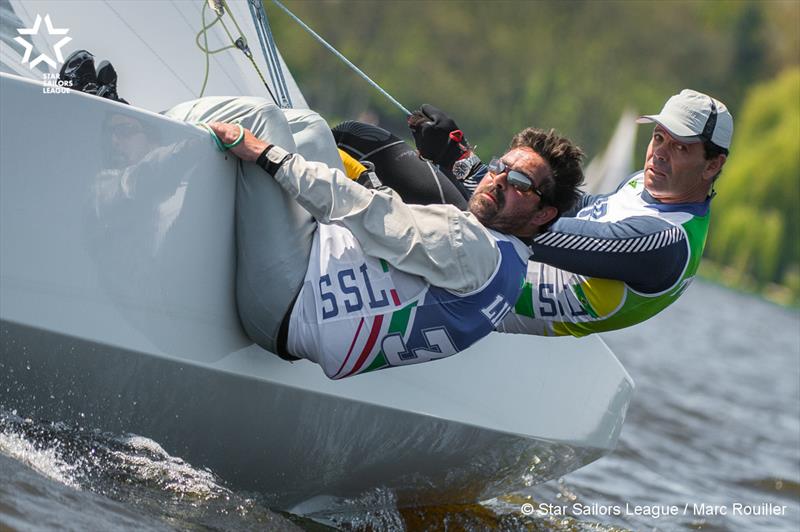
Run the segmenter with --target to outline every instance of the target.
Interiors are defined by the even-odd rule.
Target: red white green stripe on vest
[[[413,319],[414,310],[420,300],[415,300],[404,307],[391,313],[390,318],[386,320],[387,315],[383,314],[373,317],[370,325],[366,327],[365,317],[361,319],[345,358],[333,379],[345,378],[354,374],[378,370],[389,366],[387,358],[378,344],[378,340],[389,334],[400,334],[405,340]],[[395,306],[402,304],[396,291],[393,287],[390,291]],[[388,263],[380,258],[380,263],[384,273],[389,271]],[[354,356],[357,351],[359,355]],[[384,324],[389,324],[385,328]]]

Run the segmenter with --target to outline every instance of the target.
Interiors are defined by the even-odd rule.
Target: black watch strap
[[[287,153],[280,159],[276,161],[268,156],[269,152],[276,146],[274,144],[270,144],[259,156],[255,163],[265,170],[269,175],[274,176],[280,168],[292,155],[291,153]]]

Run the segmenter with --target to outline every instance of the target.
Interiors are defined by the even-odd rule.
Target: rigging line
[[[190,94],[194,95],[195,93],[175,71],[171,67],[147,42],[142,36],[137,33],[134,29],[110,4],[107,0],[104,3],[135,36],[140,40],[151,53],[157,57],[157,58],[167,69],[186,89]]]
[[[223,6],[225,10],[233,22],[240,36],[243,36],[243,33],[232,13],[227,5],[227,2],[223,1]]]
[[[256,32],[263,55],[267,65],[273,86],[276,90],[281,98],[281,106],[283,107],[285,103],[285,95],[273,63],[273,58],[267,51],[265,47],[263,31],[263,22],[259,13],[255,11],[254,5],[252,0],[248,0],[248,6],[251,17],[253,20]]]
[[[278,0],[272,0],[274,4],[281,8],[285,12],[319,42],[346,64],[383,95],[407,115],[412,114],[408,110],[386,91],[370,78],[366,74],[350,61],[341,53],[328,43],[312,29],[286,7]]]
[[[207,4],[203,4],[204,6],[201,15],[203,27],[196,35],[195,42],[199,49],[209,56],[230,49],[236,49],[235,43],[215,50],[209,50],[208,45],[207,30],[214,26],[219,21],[221,21],[221,16],[218,15],[211,23],[205,25],[205,11]],[[204,39],[205,47],[201,46],[199,41],[201,34]]]
[[[231,87],[238,87],[239,82],[234,80],[229,72],[224,68],[224,64],[215,58],[213,58],[217,66],[216,68],[220,70],[225,76],[229,80]],[[194,25],[189,22],[181,10],[177,6],[175,3],[175,0],[170,0],[170,3],[185,23],[190,31],[194,31],[195,29]],[[239,70],[239,74],[241,74],[241,70]]]
[[[266,37],[273,55],[278,74],[282,87],[290,106],[292,105],[291,99],[284,72],[284,63],[283,63],[276,45],[269,21],[263,3],[259,3],[259,10],[263,18],[264,23],[264,27],[267,33]]]
[[[209,73],[210,54],[208,48],[208,43],[207,32],[208,28],[214,25],[220,18],[219,14],[207,27],[205,19],[206,9],[208,4],[204,3],[201,11],[202,29],[197,35],[195,40],[197,47],[204,51],[205,63],[204,80],[198,97],[203,97],[207,84]],[[204,47],[201,47],[199,41],[200,34],[202,34],[204,41]]]
[[[287,107],[293,107],[283,68],[263,3],[261,0],[248,0],[248,4],[250,8],[251,15],[256,22],[256,28],[263,53],[271,69],[275,69],[278,82],[276,87]],[[265,40],[268,45],[268,52],[265,44]]]
[[[236,49],[237,45],[233,44],[214,50],[209,50],[207,30],[214,26],[217,22],[221,22],[224,28],[224,23],[221,19],[222,15],[217,15],[215,19],[208,24],[206,24],[205,16],[208,3],[204,2],[203,7],[201,11],[202,27],[201,31],[197,33],[195,40],[197,47],[204,52],[205,60],[205,65],[204,78],[199,97],[203,97],[206,89],[210,70],[210,56],[231,49]],[[201,45],[199,41],[202,34],[204,45]],[[229,32],[228,37],[233,40]]]
[[[278,100],[275,96],[254,59],[252,52],[246,42],[246,38],[240,33],[240,38],[234,41],[223,21],[222,23],[223,27],[228,35],[234,43],[235,47],[239,49],[251,63],[254,69],[258,75],[267,91],[275,104],[280,107]]]
[[[230,9],[225,1],[223,0],[222,4],[225,11],[234,23],[239,34],[240,39],[234,40],[223,20],[221,20],[222,26],[233,44],[242,51],[249,60],[263,83],[274,103],[280,107],[278,100],[273,93],[255,61],[247,43],[247,41]]]
[[[283,104],[283,95],[275,74],[274,69],[269,57],[265,52],[262,34],[259,20],[256,16],[253,9],[253,4],[248,0],[248,7],[255,26],[255,31],[262,49],[262,53],[264,56],[268,69],[273,88],[275,88],[281,98]],[[280,106],[283,107],[282,103]]]
[[[202,27],[203,25],[202,32],[204,40],[204,48],[203,48],[205,59],[205,67],[204,78],[199,97],[203,97],[207,84],[209,72],[210,55],[208,49],[207,27],[205,23],[205,18],[206,8],[208,4],[204,3],[201,11]],[[216,23],[219,20],[220,16],[218,15],[211,24],[212,25]],[[196,44],[200,47],[198,40],[200,35],[199,32],[195,40]]]

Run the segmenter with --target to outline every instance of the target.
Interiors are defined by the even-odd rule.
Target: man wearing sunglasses
[[[532,255],[523,292],[514,309],[497,328],[502,331],[527,334],[579,336],[627,327],[645,321],[675,301],[693,280],[701,258],[707,235],[713,186],[727,158],[733,131],[733,118],[723,103],[705,94],[686,89],[668,100],[659,114],[639,117],[638,123],[655,123],[642,170],[624,179],[614,193],[599,195],[584,195],[573,209],[564,214],[531,242]],[[436,163],[445,173],[460,182],[462,189],[481,191],[481,176],[504,171],[504,160],[483,165],[469,148],[462,133],[449,117],[432,106],[423,106],[409,121],[420,154]],[[548,204],[547,191],[537,191],[542,203]],[[518,179],[507,174],[509,184]]]
[[[555,132],[528,129],[516,136],[512,147],[480,182],[466,212],[451,205],[410,205],[388,190],[370,190],[352,182],[342,171],[318,162],[311,162],[275,144],[294,150],[291,129],[281,110],[269,103],[207,98],[179,106],[175,113],[190,121],[207,121],[221,143],[244,162],[238,169],[236,223],[238,259],[236,285],[239,315],[247,335],[264,348],[288,359],[306,358],[320,365],[329,378],[337,379],[380,369],[435,360],[462,351],[495,329],[519,297],[525,276],[529,251],[527,245],[552,218],[575,202],[582,179],[581,150]],[[541,202],[540,194],[549,191],[563,205],[559,208]]]

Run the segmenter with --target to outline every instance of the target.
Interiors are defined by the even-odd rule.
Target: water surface
[[[215,474],[167,454],[155,441],[133,435],[99,433],[86,427],[26,420],[0,407],[0,528],[51,530],[329,530],[333,529],[482,530],[800,530],[800,313],[699,281],[673,306],[643,325],[602,335],[636,381],[637,388],[616,452],[562,479],[477,505],[396,510],[393,493],[378,489],[352,500],[343,500],[335,509],[301,518],[269,510],[262,495],[231,490]],[[519,511],[525,502],[541,512],[526,516]],[[734,515],[735,510],[763,513],[771,508],[773,515]],[[785,515],[774,515],[775,508],[785,508]],[[676,507],[679,515],[664,515]]]

